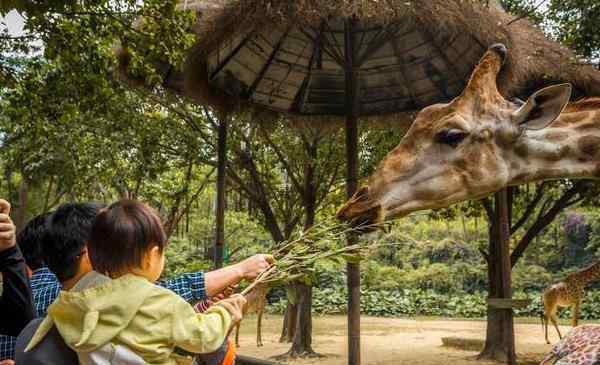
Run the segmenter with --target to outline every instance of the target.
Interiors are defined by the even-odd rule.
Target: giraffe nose
[[[366,202],[368,199],[368,187],[364,186],[354,193],[354,195],[350,198],[346,204],[339,209],[336,213],[336,218],[342,221],[351,221],[356,214],[357,206],[362,202]]]
[[[383,221],[381,205],[374,201],[370,195],[368,186],[364,186],[356,192],[346,204],[338,210],[336,217],[340,220],[348,223],[361,232],[368,232],[377,229],[377,225]]]
[[[361,188],[353,195],[352,200],[359,201],[364,201],[368,200],[369,194],[368,196],[369,191],[368,186],[365,186]]]

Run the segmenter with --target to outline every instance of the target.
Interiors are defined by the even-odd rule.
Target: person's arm
[[[156,284],[170,290],[188,302],[199,301],[208,298],[205,287],[205,274],[201,272],[194,273],[186,273],[178,276],[170,280],[160,281]]]
[[[209,272],[205,274],[206,292],[208,297],[212,297],[222,292],[229,287],[238,283],[242,280],[252,280],[268,268],[273,263],[274,259],[272,255],[259,254],[251,257],[236,264],[220,269]]]
[[[228,334],[233,325],[241,320],[242,313],[242,309],[246,302],[244,298],[240,295],[236,295],[231,298],[225,300],[207,310],[207,312],[202,314],[195,313],[191,306],[181,299],[174,300],[170,309],[171,318],[172,340],[174,345],[186,351],[194,353],[210,353],[219,349],[227,337]]]
[[[60,283],[56,280],[55,282],[49,283],[44,286],[33,291],[33,296],[35,313],[37,317],[46,317],[48,307],[54,302],[59,295],[61,288]]]
[[[10,206],[6,201],[0,199],[0,270],[3,276],[3,291],[0,300],[0,312],[3,318],[0,322],[0,333],[6,335],[17,336],[21,331],[34,317],[32,296],[25,261],[15,241],[15,228],[9,216]]]
[[[251,257],[236,264],[217,270],[205,273],[198,272],[194,273],[188,273],[178,276],[173,279],[159,282],[158,285],[171,290],[184,299],[189,302],[201,300],[211,297],[223,292],[225,289],[238,283],[243,279],[250,280],[254,279],[260,273],[268,268],[273,261],[273,256],[260,254]]]

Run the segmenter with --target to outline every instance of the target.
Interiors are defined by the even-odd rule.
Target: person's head
[[[42,244],[42,251],[45,263],[48,267],[57,277],[62,282],[72,279],[84,271],[90,271],[91,269],[87,255],[86,243],[88,241],[92,225],[97,214],[105,206],[95,203],[68,203],[61,206],[51,215],[47,219],[47,223],[46,232],[43,237]]]
[[[167,238],[160,219],[155,211],[143,203],[131,200],[121,200],[102,210],[98,215],[93,225],[88,247],[90,259],[95,270],[114,278],[130,273],[145,277],[151,281],[156,281],[160,276],[164,267],[164,250],[167,244]]]
[[[46,222],[51,213],[44,213],[31,219],[21,231],[17,234],[17,243],[25,259],[26,263],[31,270],[35,270],[40,268],[44,265],[44,261],[42,251],[42,240],[46,232]]]

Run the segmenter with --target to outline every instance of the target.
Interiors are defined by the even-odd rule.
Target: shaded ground
[[[428,365],[450,364],[455,365],[483,365],[488,363],[475,360],[476,352],[442,347],[441,337],[457,337],[473,339],[485,339],[485,321],[448,320],[438,319],[422,319],[418,320],[362,317],[362,363],[370,365],[395,365],[399,364]],[[346,334],[346,317],[341,316],[314,317],[314,349],[327,357],[322,359],[299,360],[291,363],[302,365],[347,365]],[[267,315],[263,322],[263,340],[265,347],[256,348],[256,320],[252,317],[246,319],[242,325],[240,337],[240,354],[263,358],[267,358],[284,353],[289,349],[289,345],[278,343],[282,317]],[[521,364],[537,364],[551,346],[545,344],[541,323],[533,321],[516,324],[517,350]],[[551,330],[551,341],[558,341],[557,335]],[[570,327],[562,326],[561,331],[566,334]]]

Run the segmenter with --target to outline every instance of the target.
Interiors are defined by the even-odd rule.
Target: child
[[[62,292],[56,302],[49,307],[48,316],[27,348],[33,348],[51,328],[54,324],[68,345],[77,352],[81,364],[176,364],[176,357],[173,353],[176,347],[192,353],[210,353],[220,348],[233,324],[241,319],[241,309],[245,303],[243,297],[238,295],[222,301],[202,314],[195,313],[191,305],[172,292],[153,284],[160,276],[164,267],[164,251],[167,241],[160,219],[152,209],[139,202],[124,200],[113,204],[98,215],[93,226],[88,249],[89,256],[94,268],[99,274],[92,278],[88,277],[81,291]],[[141,360],[131,360],[131,352],[136,353]]]

